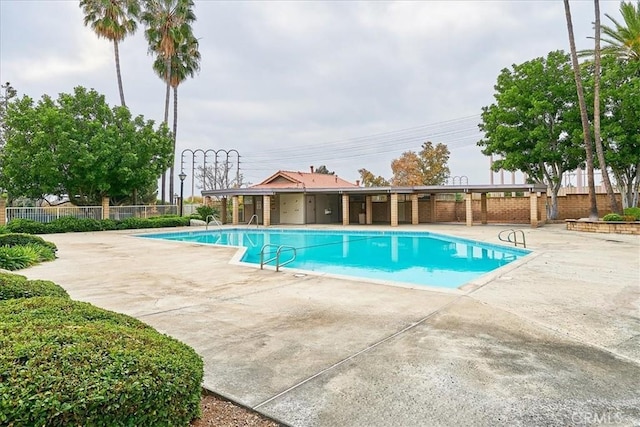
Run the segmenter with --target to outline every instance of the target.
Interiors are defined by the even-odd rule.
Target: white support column
[[[238,225],[239,223],[239,198],[236,194],[236,196],[232,196],[232,224],[234,225]]]
[[[390,199],[390,207],[391,211],[390,214],[391,218],[390,225],[394,227],[399,225],[398,224],[398,194],[396,193],[392,193]]]
[[[481,223],[486,225],[487,223],[487,193],[481,193]]]
[[[263,224],[267,227],[271,225],[271,217],[270,219],[271,211],[271,199],[269,195],[265,195],[264,197],[263,195]]]
[[[418,194],[411,194],[411,221],[412,225],[418,225],[419,223],[419,203]]]
[[[349,195],[347,194],[343,194],[342,197],[342,219],[343,225],[349,225]]]
[[[536,228],[538,225],[538,197],[536,192],[531,192],[530,195],[530,217],[531,227]]]
[[[373,209],[372,196],[368,194],[365,198],[365,205],[366,219],[365,223],[369,225],[373,224]]]

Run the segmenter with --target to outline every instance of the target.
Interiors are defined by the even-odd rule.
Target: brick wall
[[[587,217],[589,216],[590,205],[589,196],[588,194],[569,194],[571,195],[559,196],[558,199],[558,219],[575,219]],[[611,212],[609,208],[609,197],[605,194],[596,194],[596,198],[599,216],[601,217]],[[621,198],[619,194],[616,195],[618,203],[621,203]]]
[[[530,197],[487,197],[487,221],[505,223],[530,223]],[[585,194],[571,194],[558,197],[558,219],[561,220],[588,217],[589,211],[589,197]],[[465,222],[465,201],[439,200],[435,203],[437,207],[437,222]],[[433,222],[431,215],[431,200],[420,200],[419,205],[419,223],[425,223]],[[607,194],[597,194],[597,200],[600,217],[610,212]],[[551,203],[551,198],[540,196],[538,200],[538,218],[546,218],[545,210],[547,201]],[[474,222],[481,220],[481,203],[480,199],[474,199],[472,203]],[[374,221],[381,222],[388,222],[388,216],[377,217],[374,211]],[[621,201],[618,194],[618,201]]]

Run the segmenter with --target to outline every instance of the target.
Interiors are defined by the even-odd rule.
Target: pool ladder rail
[[[259,226],[259,220],[257,215],[255,214],[253,214],[247,224],[247,227],[249,227],[252,223],[255,218],[255,224],[257,229]]]
[[[521,245],[526,249],[526,240],[524,232],[520,229],[507,229],[499,232],[498,238],[499,240],[504,242],[513,243],[516,248]],[[521,237],[521,240],[518,238]]]
[[[206,226],[206,230],[208,230],[209,223],[212,222],[217,226],[220,228],[222,228],[222,223],[213,215],[208,215],[205,220]]]
[[[260,257],[260,269],[263,269],[264,265],[272,262],[275,260],[276,271],[278,272],[280,267],[284,266],[294,261],[296,257],[296,249],[291,246],[270,244],[266,244],[261,248]],[[283,251],[292,251],[293,253],[291,258],[281,263],[280,260],[280,256]],[[276,255],[268,259],[264,259],[265,255],[265,251],[271,248],[277,248],[275,252]]]

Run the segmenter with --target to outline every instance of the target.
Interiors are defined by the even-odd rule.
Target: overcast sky
[[[502,1],[328,2],[316,1],[256,2],[196,0],[194,34],[200,39],[201,73],[179,87],[177,166],[184,148],[239,150],[245,182],[257,183],[279,169],[308,171],[310,165],[325,165],[344,179],[356,181],[360,167],[390,179],[390,162],[406,150],[418,151],[425,140],[447,144],[451,152],[449,164],[453,176],[464,176],[473,184],[489,183],[489,162],[476,145],[481,108],[493,102],[493,87],[500,70],[559,49],[568,50],[568,38],[562,0]],[[104,93],[111,105],[119,104],[112,44],[83,26],[83,16],[77,1],[0,0],[0,82],[10,82],[19,94],[38,99],[45,93],[54,96],[80,85]],[[161,122],[164,109],[164,85],[152,70],[142,27],[119,46],[126,102],[133,113]],[[593,1],[571,1],[577,48],[592,47]],[[601,1],[602,13],[618,17],[619,1]],[[190,169],[193,158],[186,156],[187,163]]]

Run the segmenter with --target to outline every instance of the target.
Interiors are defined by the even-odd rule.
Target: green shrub
[[[0,225],[0,235],[10,233],[10,232],[6,226],[7,225]]]
[[[17,218],[12,220],[7,224],[7,228],[10,232],[17,233],[38,234],[42,234],[46,233],[46,224],[32,220],[26,219]]]
[[[617,222],[619,221],[623,221],[623,217],[618,214],[614,213],[609,213],[602,218],[603,221],[613,221]]]
[[[149,219],[143,218],[132,217],[124,219],[118,222],[117,229],[132,229],[153,228],[153,223]]]
[[[43,246],[49,247],[53,252],[57,251],[57,247],[54,243],[46,241],[42,238],[38,236],[33,235],[24,233],[12,233],[8,234],[4,234],[0,235],[0,246],[13,246],[33,244],[37,244]]]
[[[57,298],[41,297],[6,301],[0,304],[0,367],[0,425],[59,426],[82,425],[89,426],[146,426],[159,425],[186,426],[199,415],[203,366],[201,358],[189,347],[128,316],[107,311],[85,303]]]
[[[0,268],[11,271],[25,268],[37,264],[41,259],[40,249],[33,245],[28,245],[24,246],[12,246],[14,247],[4,246],[0,246]]]
[[[49,296],[54,297],[69,298],[69,296],[63,288],[53,282],[45,280],[28,280],[24,276],[8,273],[0,273],[0,301],[4,300],[20,298],[29,298],[41,296]]]
[[[213,215],[217,218],[219,215],[219,211],[210,206],[205,205],[201,205],[196,208],[196,211],[200,217],[201,220],[206,221],[209,215]]]
[[[636,221],[640,221],[640,207],[629,207],[624,209],[624,213],[625,215],[634,217],[635,222]]]
[[[59,218],[46,224],[46,233],[84,232],[95,231],[100,231],[103,229],[101,221],[90,218],[79,218],[68,216]]]
[[[125,229],[159,228],[166,227],[189,226],[189,217],[181,217],[174,215],[167,215],[158,217],[146,218],[131,217],[123,220],[114,220],[110,219],[96,220],[89,218],[83,218],[65,217],[59,218],[49,223],[40,223],[32,220],[20,219],[14,219],[6,226],[12,233],[33,234],[47,234],[71,232],[80,232],[110,230]]]
[[[150,218],[149,220],[154,228],[172,227],[189,226],[189,218],[185,217],[173,216],[165,216],[163,217],[158,217]]]
[[[117,221],[112,219],[104,219],[100,221],[101,223],[102,230],[116,230],[117,228]]]

